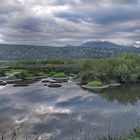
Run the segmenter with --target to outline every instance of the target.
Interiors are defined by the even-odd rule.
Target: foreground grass
[[[88,138],[88,136],[84,137],[84,136],[77,139],[78,138],[72,138],[72,140],[95,140],[93,139],[100,140],[140,140],[140,128],[138,127],[136,128],[134,128],[128,135],[124,134],[120,135],[122,136],[117,137],[113,137],[109,135],[105,137]],[[19,135],[17,132],[13,131],[12,136],[11,134],[11,139],[9,137],[9,140],[16,140],[20,140]],[[33,138],[29,138],[29,139],[30,140],[50,140],[45,138],[45,137],[37,135],[37,136]],[[5,138],[4,133],[2,133],[2,140],[6,140],[6,136]],[[28,139],[28,138],[24,138],[27,139]],[[61,139],[63,140],[63,138]]]
[[[135,128],[131,131],[133,132],[131,132],[127,135],[123,135],[118,138],[114,137],[113,137],[109,135],[106,137],[99,138],[99,140],[140,140],[140,127],[136,127],[138,128]]]
[[[140,140],[140,128],[138,127],[139,128],[134,128],[132,132],[127,136],[125,136],[121,139],[120,137],[120,140]]]

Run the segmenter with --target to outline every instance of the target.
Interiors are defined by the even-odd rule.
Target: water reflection
[[[105,98],[108,101],[112,102],[117,101],[118,103],[126,105],[129,104],[135,105],[136,104],[139,99],[140,101],[140,83],[136,83],[138,84],[133,84],[125,85],[118,87],[106,89],[101,92],[101,96]]]
[[[110,125],[112,133],[113,134],[130,131],[133,127],[137,126],[140,120],[140,107],[139,96],[137,95],[139,91],[139,85],[122,87],[114,90],[105,91],[99,95],[83,90],[78,86],[74,83],[70,81],[70,82],[62,84],[62,87],[58,88],[53,88],[45,87],[42,82],[37,82],[30,85],[26,87],[13,87],[12,85],[8,85],[1,89],[0,90],[0,134],[4,130],[22,127],[25,132],[21,131],[25,134],[33,134],[42,135],[52,140],[68,140],[73,138],[78,139],[80,135],[85,135],[89,129],[93,128],[97,135],[106,135],[108,132],[108,128],[109,116],[111,119],[111,125]],[[124,102],[129,96],[136,102],[137,100],[137,106],[130,104],[131,100]],[[119,126],[119,130],[117,130],[116,124]],[[116,103],[121,100],[120,104]],[[115,96],[119,94],[119,97]],[[124,94],[123,96],[120,94]]]

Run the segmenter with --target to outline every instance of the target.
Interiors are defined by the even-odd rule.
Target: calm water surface
[[[8,85],[4,87],[0,87],[0,133],[6,132],[5,136],[9,135],[9,138],[12,132],[11,130],[16,130],[19,134],[20,139],[27,137],[29,138],[41,135],[48,139],[55,140],[61,140],[84,139],[86,136],[90,139],[96,138],[98,136],[110,134],[116,136],[120,135],[122,133],[127,133],[133,128],[139,125],[140,119],[140,84],[130,85],[125,86],[117,88],[111,89],[105,91],[100,94],[96,94],[82,89],[77,85],[73,82],[69,81],[68,83],[64,83],[61,88],[49,88],[44,86],[43,83],[39,82],[32,84],[28,87],[12,87],[12,85]]]

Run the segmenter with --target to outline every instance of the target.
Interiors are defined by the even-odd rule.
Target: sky
[[[87,41],[110,41],[119,44],[140,46],[140,0],[0,0],[0,43],[9,44],[21,44],[44,45],[57,45],[59,46],[69,44],[80,44]]]

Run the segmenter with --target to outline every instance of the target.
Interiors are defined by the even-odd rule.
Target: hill
[[[123,48],[127,49],[131,49],[129,48],[133,49],[135,47],[131,46],[127,46],[115,44],[111,42],[105,41],[88,41],[90,42],[86,42],[81,45],[83,47],[93,47],[97,48],[95,47],[102,48],[115,49],[123,49],[121,48],[125,49]]]
[[[70,58],[77,58],[75,59],[84,58],[103,58],[107,57],[114,56],[118,55],[119,53],[126,52],[126,51],[129,52],[140,53],[140,49],[134,47],[126,46],[122,46],[108,42],[87,42],[79,46],[74,46],[70,45],[63,47],[42,46],[23,45],[12,45],[0,44],[0,60],[16,60],[35,59],[43,59],[56,58],[61,57],[61,58],[65,57]]]

